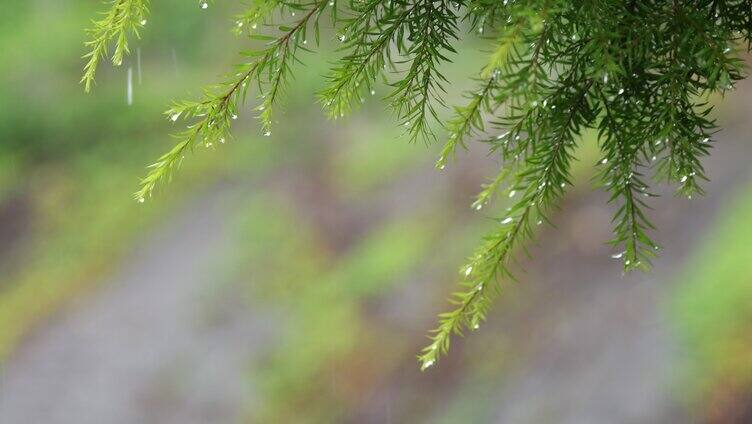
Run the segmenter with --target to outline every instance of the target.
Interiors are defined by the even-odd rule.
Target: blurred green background
[[[174,125],[161,115],[171,99],[189,97],[226,71],[247,44],[230,33],[236,2],[217,2],[202,11],[194,1],[155,0],[143,39],[133,44],[135,54],[120,68],[102,67],[94,93],[85,96],[79,83],[85,26],[101,5],[96,1],[30,0],[3,9],[0,26],[0,423],[175,422],[352,423],[559,423],[752,422],[752,227],[752,186],[748,166],[752,86],[746,83],[720,104],[721,133],[709,165],[708,197],[690,201],[673,197],[668,187],[653,205],[658,239],[666,248],[653,273],[622,276],[608,249],[610,210],[602,193],[592,192],[587,159],[578,165],[578,185],[552,219],[559,228],[543,228],[519,282],[505,282],[504,294],[487,323],[471,337],[458,340],[450,356],[428,372],[419,373],[415,356],[457,279],[457,269],[504,206],[501,199],[493,210],[470,211],[472,196],[499,165],[480,146],[463,153],[443,172],[432,168],[439,146],[409,145],[378,98],[388,90],[382,86],[350,120],[327,122],[313,99],[334,53],[327,34],[320,54],[308,54],[288,92],[285,111],[271,137],[262,137],[251,113],[240,116],[233,141],[214,149],[197,148],[168,188],[142,206],[131,199],[146,165],[169,147]],[[456,81],[446,98],[456,99],[482,61],[481,44],[469,42],[446,72]],[[134,103],[126,104],[126,69],[134,71]],[[594,152],[598,142],[586,137],[583,151]]]

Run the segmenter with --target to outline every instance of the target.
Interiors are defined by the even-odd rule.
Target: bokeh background
[[[95,92],[85,96],[79,82],[85,26],[101,5],[96,1],[29,0],[8,2],[0,17],[0,422],[5,423],[592,423],[752,423],[752,204],[751,83],[719,101],[718,116],[722,127],[708,169],[707,196],[691,200],[677,198],[664,186],[652,212],[664,250],[652,273],[623,276],[607,245],[611,211],[604,194],[592,189],[591,168],[597,157],[597,141],[587,136],[576,172],[577,184],[552,218],[558,228],[540,228],[539,241],[518,282],[504,282],[504,293],[490,317],[472,337],[457,340],[450,355],[426,373],[419,372],[415,356],[458,279],[457,269],[505,205],[502,198],[491,210],[471,211],[472,196],[499,165],[479,145],[462,154],[443,172],[432,168],[439,146],[408,145],[378,98],[388,91],[382,86],[350,120],[327,122],[313,99],[334,53],[332,35],[325,34],[321,53],[308,55],[288,91],[285,111],[271,137],[263,137],[251,113],[240,116],[233,141],[214,149],[197,148],[170,186],[142,206],[131,199],[146,165],[169,147],[174,125],[161,115],[171,99],[189,97],[228,69],[247,42],[230,34],[235,2],[216,2],[202,11],[195,1],[155,0],[144,37],[133,45],[135,54],[121,68],[102,67]],[[447,72],[456,82],[447,98],[456,98],[482,60],[478,42],[468,41]],[[134,73],[133,105],[126,104],[127,68]]]

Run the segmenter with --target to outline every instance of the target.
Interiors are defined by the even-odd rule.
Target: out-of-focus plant
[[[743,75],[737,48],[750,46],[750,13],[747,1],[697,0],[690,1],[554,0],[326,0],[310,1],[254,0],[238,14],[232,24],[234,31],[261,45],[241,54],[243,59],[222,83],[207,88],[200,100],[176,102],[167,112],[168,119],[189,121],[186,131],[177,134],[178,144],[152,165],[135,197],[141,201],[150,196],[159,182],[168,179],[187,151],[200,144],[213,145],[230,139],[230,127],[252,86],[261,103],[256,108],[264,135],[270,135],[277,105],[298,61],[320,41],[321,16],[335,28],[342,55],[333,65],[319,99],[330,118],[341,118],[359,105],[381,78],[392,88],[385,98],[411,141],[437,139],[435,127],[448,81],[441,69],[455,55],[463,28],[485,39],[490,49],[487,62],[477,73],[477,89],[468,93],[468,104],[454,108],[454,117],[443,124],[449,136],[436,165],[442,169],[469,137],[480,137],[503,162],[501,171],[482,191],[473,207],[480,209],[500,190],[515,201],[461,271],[464,289],[450,298],[456,309],[440,315],[429,345],[418,355],[424,369],[449,350],[451,335],[478,328],[500,288],[498,277],[511,278],[515,255],[533,236],[535,226],[545,221],[571,181],[570,170],[581,131],[596,129],[602,154],[596,165],[600,182],[618,205],[614,220],[614,244],[626,270],[647,269],[659,246],[648,235],[652,227],[645,212],[650,193],[647,175],[679,185],[677,193],[688,197],[701,192],[700,182],[705,179],[701,159],[709,153],[711,137],[716,128],[707,99],[712,93],[729,91]],[[112,0],[102,19],[94,22],[83,82],[89,88],[100,59],[107,56],[108,46],[114,45],[113,61],[117,66],[128,51],[127,34],[139,34],[147,12],[148,0]],[[199,9],[210,8],[210,2],[199,0]]]
[[[683,343],[687,368],[686,381],[682,381],[682,387],[690,401],[696,405],[703,417],[710,413],[723,414],[745,410],[732,400],[739,395],[744,396],[752,390],[752,340],[749,336],[752,323],[752,283],[749,276],[752,265],[752,252],[746,248],[752,235],[752,228],[747,224],[752,210],[752,190],[748,187],[734,195],[735,200],[718,218],[713,228],[704,239],[704,244],[687,262],[687,269],[678,277],[681,283],[670,298],[672,314]],[[732,422],[717,416],[714,421],[708,417],[710,422]]]

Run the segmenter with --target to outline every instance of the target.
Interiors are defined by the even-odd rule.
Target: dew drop
[[[140,21],[140,23],[143,27],[144,26],[147,24],[147,20],[145,19],[144,19]]]
[[[472,266],[468,266],[465,271],[465,276],[469,276],[472,272],[473,268]]]
[[[611,255],[611,258],[615,259],[619,259],[620,258],[623,256],[624,252],[620,252],[622,253],[619,253]]]
[[[139,203],[143,203],[145,202],[145,198],[141,197],[138,200]]]
[[[203,9],[207,9],[209,6],[208,2],[204,1],[201,1],[200,4],[200,8]]]
[[[601,164],[606,164],[608,161],[607,157],[606,159],[605,157],[601,162]]]
[[[510,217],[509,217],[505,218],[505,219],[501,221],[501,224],[508,224],[512,222],[512,218]]]
[[[271,136],[271,131],[267,131],[269,130],[265,131],[263,135],[267,137]]]
[[[509,196],[509,198],[511,198],[515,196],[516,195],[516,191],[515,190],[511,190],[513,191],[510,191]]]
[[[372,89],[370,92],[370,93],[372,96],[376,94],[376,91]]]
[[[170,119],[174,122],[176,122],[179,118],[181,114],[180,112],[171,115]]]
[[[680,179],[680,182],[683,183],[687,181],[688,177],[686,175],[684,176]]]
[[[234,114],[230,117],[232,118],[230,119],[237,120],[238,116],[235,114]]]

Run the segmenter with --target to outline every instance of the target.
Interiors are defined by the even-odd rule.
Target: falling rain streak
[[[172,59],[175,77],[179,75],[178,63],[177,54],[175,48],[172,48],[171,53],[172,51]]]
[[[141,51],[139,46],[136,50],[137,68],[137,72],[138,84],[141,85],[142,83],[142,77],[141,56]]]
[[[126,91],[127,103],[130,107],[133,103],[133,71],[132,67],[128,67],[127,72],[127,84]]]

